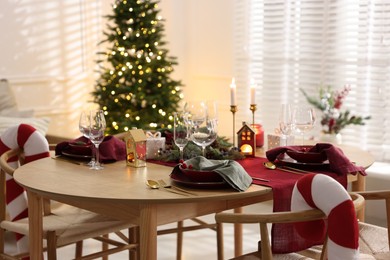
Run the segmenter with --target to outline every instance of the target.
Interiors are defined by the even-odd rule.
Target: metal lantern
[[[243,125],[241,128],[237,133],[238,147],[245,156],[254,157],[255,157],[256,145],[256,133],[254,129],[249,125],[244,122],[243,121]]]
[[[146,165],[146,142],[147,138],[143,130],[141,129],[133,129],[129,131],[125,137],[126,147],[126,151],[127,155],[126,159],[127,165],[134,167],[145,167]]]

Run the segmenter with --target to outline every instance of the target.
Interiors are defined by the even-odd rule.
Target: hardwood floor
[[[216,240],[216,233],[209,229],[205,229],[201,230],[184,232],[182,260],[194,260],[205,259],[210,260],[217,259]],[[160,235],[158,238],[158,260],[176,260],[176,234],[169,234],[167,235]],[[243,251],[248,252],[256,250],[259,237],[259,228],[257,224],[251,225],[244,225],[243,232]],[[224,254],[226,260],[234,256],[233,225],[229,224],[224,224]],[[69,246],[58,249],[58,260],[66,260],[73,259],[74,255],[74,245]],[[263,210],[272,211],[272,202],[257,204],[246,207],[244,210],[248,212],[265,211]],[[101,244],[93,240],[86,240],[84,244],[84,253],[92,252],[91,253],[99,249]],[[14,252],[15,248],[13,241],[13,237],[10,233],[7,237],[6,250]],[[109,257],[110,260],[117,260],[128,259],[128,252],[121,252]],[[214,214],[211,215],[203,216],[202,219],[209,222],[214,222]],[[161,229],[175,227],[176,223],[165,225],[160,227]],[[184,224],[191,224],[190,220],[186,220]]]

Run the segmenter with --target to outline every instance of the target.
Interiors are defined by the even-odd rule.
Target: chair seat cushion
[[[371,255],[375,256],[375,259],[390,259],[389,245],[388,240],[388,232],[386,228],[374,225],[367,223],[359,222],[359,233],[360,235],[359,240],[360,252]]]
[[[43,234],[45,238],[48,231],[56,231],[57,237],[57,241],[59,246],[97,236],[128,228],[134,226],[129,223],[117,220],[82,209],[63,204],[54,210],[51,215],[44,216],[43,221]],[[0,224],[2,228],[25,235],[28,235],[29,230],[28,217],[20,220],[12,222],[10,221],[4,221]]]

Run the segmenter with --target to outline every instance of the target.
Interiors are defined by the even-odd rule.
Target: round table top
[[[21,185],[30,190],[51,195],[60,195],[73,196],[83,198],[98,199],[133,200],[138,202],[143,200],[150,202],[173,201],[177,202],[179,200],[187,202],[209,199],[213,199],[218,200],[227,196],[231,198],[245,198],[245,196],[251,197],[270,192],[271,188],[256,185],[252,185],[244,192],[240,192],[228,187],[215,189],[195,188],[191,187],[186,189],[197,194],[194,196],[186,196],[166,191],[163,189],[152,189],[146,186],[146,180],[151,179],[156,180],[163,179],[166,183],[170,183],[170,174],[173,168],[151,163],[147,163],[146,167],[137,168],[131,167],[126,165],[125,161],[121,161],[114,163],[104,165],[104,169],[98,171],[89,169],[88,166],[75,164],[61,160],[57,160],[50,158],[35,161],[22,166],[15,171],[14,176],[15,180]]]

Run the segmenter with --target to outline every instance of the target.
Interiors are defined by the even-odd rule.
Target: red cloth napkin
[[[118,161],[126,159],[126,147],[125,143],[121,140],[113,136],[105,136],[102,142],[99,146],[99,153],[100,161],[106,163]],[[73,140],[62,142],[56,145],[55,152],[56,155],[62,155],[62,152],[65,151],[73,152],[76,154],[80,155],[84,152],[84,155],[91,155],[91,151],[87,149],[78,149],[76,151],[69,146],[69,143],[74,142],[83,142],[88,145],[92,145],[89,139],[83,136]]]
[[[364,176],[367,175],[364,168],[360,166],[354,164],[346,157],[341,149],[332,145],[328,143],[318,143],[312,147],[309,152],[325,153],[328,159],[329,163],[330,170],[340,175],[344,175],[351,174],[355,175],[359,173]],[[288,150],[296,150],[298,146],[284,146],[282,147],[277,147],[267,151],[265,156],[271,161],[275,161],[279,155],[284,153]]]
[[[237,161],[244,167],[250,176],[270,180],[268,182],[253,180],[254,185],[255,184],[267,186],[272,188],[273,192],[273,212],[290,211],[292,191],[297,180],[304,176],[275,169],[275,170],[266,169],[262,164],[268,160],[265,158],[245,158],[247,159]],[[324,242],[322,241],[317,241],[307,240],[298,235],[296,232],[293,224],[274,224],[272,227],[272,249],[274,253],[287,253],[299,251]],[[347,175],[339,175],[325,168],[304,168],[311,172],[325,174],[334,178],[346,188],[347,186]]]

